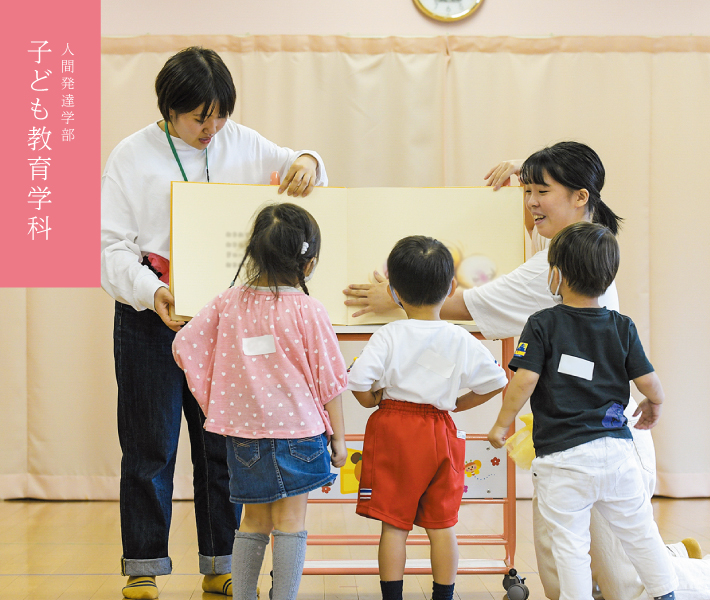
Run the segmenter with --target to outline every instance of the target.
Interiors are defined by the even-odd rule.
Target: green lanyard
[[[164,120],[165,128],[165,133],[173,154],[182,174],[184,181],[188,181],[184,170],[176,150],[169,133],[168,122]],[[209,175],[209,169],[207,152],[207,148],[205,148],[206,172],[207,178],[207,182],[210,182]]]

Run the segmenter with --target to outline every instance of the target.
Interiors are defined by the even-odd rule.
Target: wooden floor
[[[120,575],[119,558],[121,554],[118,504],[114,502],[68,502],[0,501],[0,599],[5,600],[120,600],[125,578]],[[173,575],[158,578],[161,600],[218,600],[224,596],[202,594],[198,567],[194,517],[191,502],[175,502],[174,507],[170,552],[173,562]],[[682,500],[654,499],[654,510],[664,541],[673,542],[686,537],[696,537],[705,551],[710,551],[710,499]],[[299,600],[376,600],[380,598],[378,578],[374,576],[303,576],[299,594]],[[355,516],[352,505],[316,505],[309,506],[306,528],[313,533],[378,533],[380,524]],[[536,571],[532,538],[530,501],[519,501],[517,507],[518,519],[516,565],[531,591],[531,600],[543,599],[542,587]],[[501,575],[459,575],[455,592],[461,600],[501,600],[504,596]],[[461,533],[492,533],[501,531],[501,508],[495,506],[469,505],[462,507],[458,528]],[[307,559],[330,558],[376,558],[376,547],[336,547],[311,546],[308,551]],[[431,576],[405,576],[404,600],[427,600],[431,593]],[[491,546],[475,547],[461,547],[461,557],[503,559],[503,548]],[[409,558],[427,557],[428,548],[409,546]],[[267,554],[262,572],[262,589],[267,592],[270,558]]]

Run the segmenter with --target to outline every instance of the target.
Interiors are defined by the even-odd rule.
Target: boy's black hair
[[[593,222],[606,226],[615,236],[618,232],[622,218],[615,214],[601,199],[601,192],[605,179],[605,169],[597,153],[591,148],[583,143],[572,141],[563,141],[534,153],[525,160],[520,170],[520,181],[524,184],[550,185],[550,181],[545,181],[544,173],[559,183],[572,190],[586,189],[589,193],[588,210]]]
[[[445,298],[449,291],[454,274],[454,265],[452,255],[443,243],[433,238],[418,235],[403,238],[396,243],[387,260],[388,277],[391,285],[402,300],[413,306],[435,305]]]
[[[294,287],[299,285],[305,293],[309,294],[304,278],[304,269],[310,260],[319,256],[321,241],[319,226],[311,214],[300,206],[288,203],[266,205],[256,216],[244,257],[232,283],[238,279],[242,266],[246,264],[246,284],[251,287],[261,276],[266,276],[267,284],[278,296],[278,285],[286,283]]]
[[[236,89],[230,71],[217,53],[212,50],[199,47],[189,47],[180,51],[168,59],[156,78],[155,85],[158,108],[166,122],[170,122],[170,109],[179,114],[188,113],[203,105],[201,119],[205,120],[213,112],[216,104],[219,110],[217,118],[225,118],[233,113],[236,100]]]
[[[591,298],[599,297],[605,292],[614,280],[619,267],[620,253],[616,238],[609,229],[601,225],[582,221],[568,226],[555,235],[549,247],[548,256],[550,267],[558,267],[570,289],[575,292]]]

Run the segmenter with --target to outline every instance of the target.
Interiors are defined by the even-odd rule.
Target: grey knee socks
[[[256,533],[244,533],[236,530],[232,556],[232,590],[234,600],[257,600],[256,591],[266,546],[270,539],[268,535]]]
[[[273,567],[274,578],[273,583],[273,600],[296,600],[306,554],[307,532],[288,533],[274,530]]]

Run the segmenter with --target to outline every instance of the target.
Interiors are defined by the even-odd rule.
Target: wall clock
[[[413,0],[416,7],[428,17],[441,21],[448,22],[460,20],[470,15],[478,9],[484,0]]]

